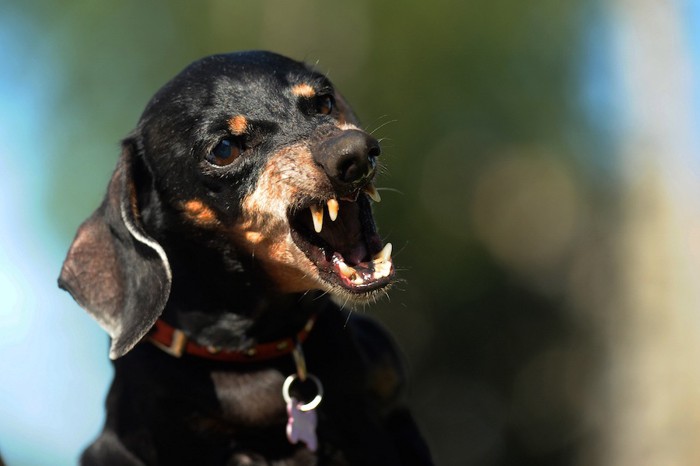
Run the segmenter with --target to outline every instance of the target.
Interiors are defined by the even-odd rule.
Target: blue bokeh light
[[[0,19],[0,41],[3,45],[0,63],[0,170],[4,177],[0,187],[0,274],[0,416],[0,450],[7,465],[75,465],[79,453],[87,442],[96,435],[103,421],[102,405],[111,374],[107,357],[107,337],[85,313],[80,312],[68,295],[57,288],[56,281],[67,245],[58,241],[56,233],[46,219],[47,158],[56,155],[47,150],[37,150],[47,133],[37,129],[43,127],[60,70],[48,56],[33,48],[24,38],[33,37],[31,25],[20,16],[7,14]]]

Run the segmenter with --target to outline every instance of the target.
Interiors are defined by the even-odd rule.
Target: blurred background
[[[379,182],[383,201],[375,210],[383,233],[392,244],[404,280],[387,299],[366,311],[388,324],[405,351],[412,378],[408,399],[440,465],[700,465],[700,145],[700,3],[695,0],[536,0],[400,1],[246,0],[93,2],[80,0],[0,0],[0,377],[0,450],[8,465],[70,465],[102,427],[104,398],[111,378],[106,334],[56,284],[60,266],[77,226],[99,204],[118,155],[118,141],[132,129],[151,94],[191,61],[212,53],[246,49],[269,49],[315,64],[343,90],[368,129],[384,140],[382,159],[389,169]]]

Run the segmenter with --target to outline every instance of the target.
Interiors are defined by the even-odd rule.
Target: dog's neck
[[[220,243],[215,248],[205,247],[198,241],[179,238],[175,240],[166,240],[163,245],[170,259],[173,276],[172,291],[162,317],[166,322],[190,335],[196,336],[197,343],[232,349],[243,349],[258,343],[287,337],[299,331],[311,316],[330,304],[329,298],[320,297],[320,292],[297,294],[280,293],[271,288],[270,281],[253,261],[240,258],[232,246],[223,249]]]

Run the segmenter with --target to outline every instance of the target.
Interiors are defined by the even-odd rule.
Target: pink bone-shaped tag
[[[302,411],[299,408],[302,404],[292,397],[287,404],[288,422],[286,428],[286,432],[290,443],[295,444],[300,441],[304,443],[310,451],[315,452],[318,446],[318,443],[316,434],[317,418],[315,410]]]

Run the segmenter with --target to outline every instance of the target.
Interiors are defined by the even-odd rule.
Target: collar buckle
[[[177,329],[173,329],[172,337],[169,346],[163,343],[152,337],[149,337],[150,341],[161,350],[174,357],[180,358],[183,354],[187,343],[187,338],[183,331]]]

